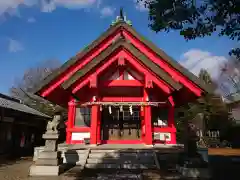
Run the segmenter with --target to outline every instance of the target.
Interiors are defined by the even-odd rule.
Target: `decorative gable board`
[[[127,68],[127,71],[131,73],[132,75],[129,74],[129,76],[130,76],[135,79],[130,79],[132,80],[136,79],[134,78],[135,76],[137,80],[143,80],[144,79],[142,75],[141,75],[137,72],[129,68]],[[134,77],[132,77],[133,74]]]
[[[134,71],[129,68],[123,72],[123,80],[143,80],[143,77],[138,73]],[[120,74],[119,70],[115,70],[117,71],[112,75],[110,77],[108,80],[120,80]],[[137,78],[134,78],[135,77]]]
[[[136,79],[132,76],[126,71],[125,70],[123,74],[124,78],[123,76],[124,80],[134,80]]]
[[[117,71],[108,79],[111,80],[119,80],[120,78],[119,70],[115,70]]]

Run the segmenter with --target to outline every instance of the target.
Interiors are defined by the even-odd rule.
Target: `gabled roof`
[[[136,48],[130,43],[125,40],[126,39],[119,38],[115,43],[111,45],[102,52],[90,62],[85,66],[72,75],[71,78],[66,81],[61,86],[65,89],[69,88],[70,86],[85,75],[95,67],[102,62],[111,54],[115,51],[120,48],[125,48],[139,60],[140,60],[142,64],[143,64],[156,74],[174,89],[179,90],[182,86],[182,85],[176,82],[164,71],[157,65],[146,57],[145,55]]]
[[[15,99],[15,100],[12,98],[5,95],[0,94],[0,107],[10,109],[21,112],[28,114],[31,114],[37,116],[48,118],[49,118],[51,117],[34,109],[26,105],[21,103]]]
[[[43,88],[46,86],[73,65],[88,53],[94,49],[98,47],[98,45],[102,42],[108,37],[115,32],[123,28],[132,34],[144,44],[154,51],[157,55],[165,61],[171,66],[189,79],[206,92],[208,92],[212,93],[213,91],[211,87],[205,84],[197,77],[185,68],[178,63],[178,62],[174,60],[163,51],[151,42],[142,36],[134,30],[132,26],[128,25],[127,23],[123,21],[119,21],[119,22],[112,26],[105,32],[101,35],[94,41],[88,46],[75,56],[73,57],[65,63],[59,68],[57,69],[43,80],[35,90],[35,93],[37,93]]]

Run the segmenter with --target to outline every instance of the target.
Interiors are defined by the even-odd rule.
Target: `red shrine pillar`
[[[152,124],[151,119],[152,121],[151,114],[151,106],[145,106],[144,109],[145,107],[144,113],[145,111],[144,115],[145,129],[145,144],[148,145],[152,145],[153,141],[152,134]]]
[[[98,112],[97,127],[97,144],[100,144],[101,142],[101,111],[99,106],[98,108]]]
[[[172,97],[170,97],[169,100],[170,104],[168,116],[168,122],[170,129],[171,127],[171,133],[170,131],[171,137],[171,139],[169,143],[172,144],[176,144],[176,131],[174,119],[174,105],[175,107],[174,101]]]
[[[145,131],[145,138],[144,138],[146,146],[147,145],[152,145],[153,141],[152,134],[152,127],[151,106],[147,105],[148,106],[144,106],[144,115]],[[149,100],[148,94],[146,89],[144,89],[144,97],[143,97],[145,102],[148,102]]]
[[[66,134],[66,142],[67,144],[71,144],[71,140],[72,134],[71,129],[72,129],[74,125],[75,115],[76,108],[75,101],[72,99],[73,100],[69,101],[68,106],[68,120],[66,124],[67,125]]]
[[[98,126],[98,124],[99,110],[99,106],[97,105],[92,105],[91,112],[91,123],[90,138],[90,144],[96,145],[97,143]]]
[[[145,142],[145,131],[146,133],[145,129],[146,131],[145,122],[145,117],[144,113],[145,115],[144,110],[145,109],[142,105],[140,109],[141,124],[141,133],[142,131],[141,135],[142,141]]]

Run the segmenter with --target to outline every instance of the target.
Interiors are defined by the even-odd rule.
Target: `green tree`
[[[21,78],[17,79],[16,80],[15,84],[10,88],[10,95],[18,99],[19,99],[25,104],[48,115],[52,116],[55,112],[61,111],[65,112],[63,108],[52,103],[32,93],[37,84],[40,82],[47,76],[55,70],[60,66],[60,62],[58,60],[52,59],[48,59],[50,60],[43,61],[42,63],[35,67],[30,68],[26,70]]]
[[[178,124],[179,128],[179,132],[181,135],[186,127],[186,123],[191,125],[196,126],[202,130],[203,134],[208,130],[220,130],[220,132],[224,132],[231,124],[232,123],[228,109],[226,105],[223,101],[221,97],[221,96],[214,94],[208,94],[200,98],[195,102],[190,103],[183,107],[181,107],[177,110],[183,114],[183,115],[179,120]],[[216,88],[217,90],[217,87],[216,83],[212,80],[210,75],[206,70],[202,69],[199,74],[199,79],[201,79],[206,85],[210,85]],[[195,117],[200,114],[202,115],[200,119],[196,119]],[[197,122],[200,121],[202,122]]]
[[[150,22],[149,25],[152,30],[156,32],[165,31],[169,32],[171,30],[179,30],[181,35],[187,40],[191,40],[199,37],[210,36],[216,32],[221,36],[226,36],[233,40],[240,40],[240,0],[210,0],[206,1],[198,0],[138,0],[138,2],[142,1],[149,10],[149,18]],[[240,56],[240,48],[236,47],[238,48],[230,50],[230,55],[235,55],[239,60]]]

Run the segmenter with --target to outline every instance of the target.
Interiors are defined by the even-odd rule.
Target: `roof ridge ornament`
[[[132,23],[129,19],[128,21],[125,15],[124,16],[123,8],[121,7],[119,12],[119,16],[116,17],[116,20],[112,22],[111,26],[112,26],[120,22],[124,22],[131,26],[132,26]]]

